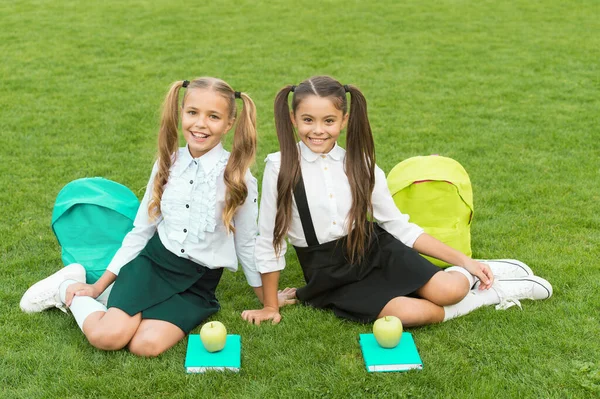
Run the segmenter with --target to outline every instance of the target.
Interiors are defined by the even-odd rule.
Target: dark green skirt
[[[122,310],[132,316],[142,312],[142,319],[155,319],[169,322],[179,327],[187,334],[204,320],[219,310],[220,306],[215,296],[215,291],[224,269],[209,269],[188,259],[181,258],[172,253],[164,247],[158,235],[156,233],[138,256],[121,269],[108,299],[107,308],[115,307]]]

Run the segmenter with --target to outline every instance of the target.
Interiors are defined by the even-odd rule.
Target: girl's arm
[[[111,271],[114,275],[118,275],[121,268],[132,260],[136,258],[156,232],[157,224],[155,221],[151,221],[148,212],[148,206],[152,196],[154,178],[158,170],[158,164],[155,163],[143,198],[137,212],[133,228],[125,237],[120,247],[107,267],[107,271]]]
[[[424,233],[422,228],[413,223],[409,223],[409,215],[402,214],[396,206],[388,188],[384,172],[376,166],[375,174],[376,178],[372,197],[374,217],[384,229],[406,245],[413,248],[421,253],[441,260],[453,265],[462,266],[482,281],[481,288],[485,289],[491,287],[494,278],[488,266],[476,261],[427,234]]]
[[[111,284],[117,279],[117,275],[107,270],[103,274],[94,284],[76,283],[69,285],[66,291],[65,299],[65,303],[69,308],[74,296],[89,296],[93,298],[96,298],[102,294],[107,288]]]
[[[245,310],[242,314],[243,319],[253,324],[260,325],[261,321],[272,320],[273,324],[278,324],[281,320],[281,316],[279,312],[278,293],[279,271],[267,273],[261,275],[263,286],[263,309],[257,310]]]
[[[279,170],[279,161],[273,154],[268,157],[264,172],[259,217],[259,235],[256,240],[255,255],[256,267],[261,274],[262,284],[262,293],[257,292],[257,296],[262,294],[263,310],[247,310],[242,313],[242,318],[252,323],[258,324],[262,321],[272,319],[274,323],[278,323],[281,319],[278,302],[278,284],[280,271],[285,267],[285,242],[280,254],[275,254],[272,241],[275,221],[277,193],[277,181]]]
[[[462,266],[472,274],[480,279],[481,283],[480,289],[487,289],[492,286],[494,279],[493,274],[488,266],[482,263],[476,261],[459,251],[445,244],[426,233],[422,233],[414,243],[413,248],[420,253],[439,259],[452,265]]]
[[[237,209],[233,219],[235,229],[234,242],[236,254],[248,283],[254,290],[260,300],[262,297],[261,278],[260,274],[257,270],[254,258],[255,247],[258,230],[257,222],[258,212],[258,205],[257,201],[258,195],[258,188],[257,181],[248,169],[246,173],[245,180],[248,192],[246,199],[242,205]]]
[[[296,288],[285,287],[287,288],[277,291],[278,304],[280,308],[287,305],[292,305],[298,303],[296,296]],[[259,287],[253,287],[255,293],[261,304],[264,304],[263,286]]]

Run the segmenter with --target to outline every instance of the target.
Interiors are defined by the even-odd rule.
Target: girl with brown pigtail
[[[286,237],[294,246],[307,284],[297,289],[296,296],[303,303],[319,308],[332,310],[337,316],[359,322],[370,322],[380,317],[391,315],[399,317],[406,327],[441,322],[468,313],[482,306],[493,304],[506,308],[522,299],[545,299],[551,295],[552,287],[546,280],[533,276],[530,268],[521,262],[513,260],[476,261],[426,234],[397,209],[388,190],[384,173],[376,164],[373,137],[368,117],[366,100],[358,87],[341,84],[329,76],[316,76],[304,81],[297,86],[285,86],[275,98],[275,119],[280,152],[268,155],[264,172],[259,221],[259,232],[255,252],[256,265],[262,276],[264,295],[264,309],[244,311],[241,316],[252,324],[271,319],[276,324],[280,319],[277,296],[279,273],[285,266]],[[418,254],[433,256],[455,266],[442,270]],[[337,139],[347,125],[346,150],[337,145]],[[291,110],[287,100],[291,92],[292,97]]]
[[[262,300],[261,277],[256,269],[253,257],[257,228],[257,182],[249,170],[256,151],[256,113],[253,101],[247,94],[234,91],[227,83],[219,79],[206,77],[188,81],[177,81],[171,87],[164,102],[158,141],[158,155],[132,229],[127,235],[102,277],[93,284],[85,284],[85,270],[82,265],[72,264],[32,286],[21,299],[21,308],[26,312],[38,312],[51,307],[69,308],[88,340],[94,347],[105,350],[116,350],[127,347],[132,353],[143,356],[156,356],[173,346],[194,328],[221,307],[214,294],[224,268],[236,271],[240,261],[249,284]],[[231,154],[222,147],[221,140],[237,121]],[[179,125],[187,146],[179,148]],[[236,103],[238,98],[243,105],[238,118]]]

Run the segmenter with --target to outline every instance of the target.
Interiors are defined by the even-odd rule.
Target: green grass
[[[184,3],[162,1],[95,2],[12,1],[0,3],[0,183],[0,398],[60,397],[374,397],[591,398],[600,395],[600,208],[599,55],[600,10],[596,1],[484,1],[432,0],[403,2],[307,1]],[[476,257],[513,257],[523,260],[555,286],[552,299],[501,312],[489,307],[444,324],[411,329],[425,365],[423,372],[367,374],[356,339],[371,327],[338,320],[332,314],[299,306],[284,309],[281,325],[250,326],[240,319],[240,311],[259,306],[241,273],[226,273],[217,292],[223,309],[215,316],[243,339],[242,371],[238,374],[185,375],[183,367],[185,340],[157,359],[140,359],[125,351],[101,352],[88,345],[73,319],[57,310],[29,316],[19,311],[18,301],[28,286],[60,267],[60,250],[49,226],[54,199],[60,188],[73,179],[99,175],[126,184],[141,198],[155,154],[158,109],[171,82],[205,75],[222,77],[236,89],[250,93],[258,106],[260,145],[253,173],[260,179],[266,154],[277,150],[271,103],[278,89],[316,74],[327,74],[360,87],[368,100],[379,165],[386,171],[409,156],[437,153],[458,159],[471,174],[476,205],[471,243]],[[289,253],[281,284],[299,287],[304,282],[295,256]]]

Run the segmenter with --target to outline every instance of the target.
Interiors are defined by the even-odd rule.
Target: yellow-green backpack
[[[425,232],[452,247],[470,256],[472,256],[470,227],[474,213],[472,187],[469,177],[465,169],[456,160],[441,156],[433,155],[431,156],[418,156],[407,159],[396,165],[389,173],[387,179],[388,186],[396,205],[401,212],[410,216],[410,221],[422,227]],[[443,267],[449,266],[445,262],[425,256],[436,265]]]

